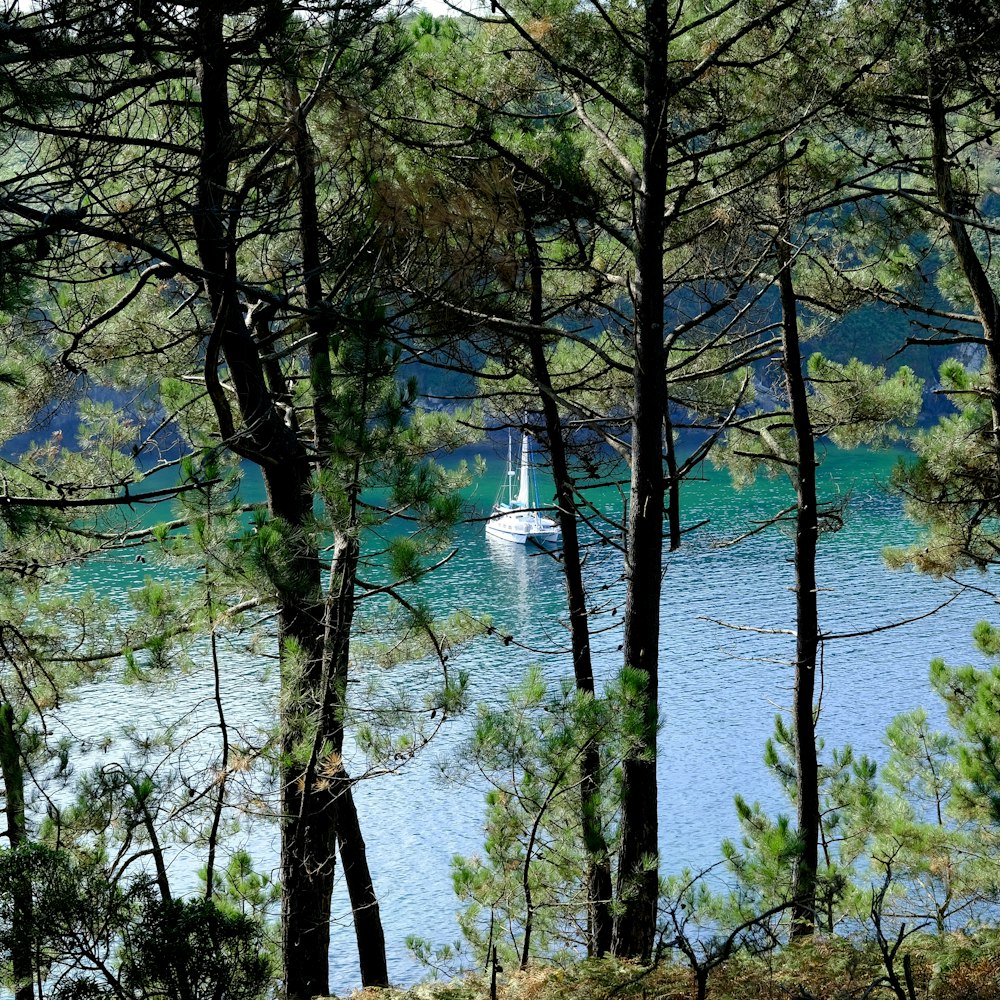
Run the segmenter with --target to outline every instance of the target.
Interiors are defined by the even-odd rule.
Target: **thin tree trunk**
[[[310,136],[293,67],[285,65],[285,102],[292,128],[290,133],[298,177],[300,211],[299,240],[303,261],[305,301],[308,311],[310,380],[313,398],[315,464],[321,472],[328,467],[331,443],[335,432],[330,422],[332,387],[330,355],[330,324],[324,302],[314,147]],[[363,988],[389,986],[384,933],[350,781],[339,782],[335,823],[344,876],[352,904]],[[331,719],[341,719],[345,697],[354,601],[353,592],[359,554],[357,539],[338,538],[333,562],[324,636],[324,655],[331,660],[327,710]],[[339,723],[335,751],[342,751],[343,730]],[[356,524],[356,510],[352,510],[351,527]],[[356,505],[357,490],[352,495]]]
[[[642,187],[636,194],[636,271],[633,289],[635,363],[633,372],[632,461],[625,580],[623,665],[644,675],[642,724],[621,767],[621,845],[618,864],[617,903],[612,949],[615,955],[649,961],[655,937],[658,884],[657,748],[659,627],[662,566],[664,487],[663,462],[663,430],[666,413],[665,382],[663,245],[668,159],[668,72],[669,10],[666,0],[648,0],[645,23]]]
[[[673,439],[674,435],[670,410],[669,399],[664,399],[664,439],[667,477],[666,508],[668,527],[669,548],[672,553],[681,547],[680,479],[678,472],[676,453]]]
[[[20,743],[17,735],[13,706],[4,702],[0,707],[0,772],[3,777],[7,826],[6,836],[12,849],[24,846],[28,841],[25,814],[24,779]],[[12,942],[10,952],[12,977],[14,984],[14,1000],[33,1000],[34,995],[31,929],[33,924],[32,888],[28,875],[24,874],[16,879],[12,888],[13,910],[11,917]]]
[[[205,876],[205,900],[212,900],[215,892],[215,867],[221,826],[226,800],[230,749],[229,736],[222,695],[222,680],[216,626],[215,607],[212,594],[213,581],[206,561],[204,572],[206,592],[206,608],[209,617],[210,637],[210,652],[213,680],[213,695],[221,740],[218,781],[208,842]]]
[[[529,335],[529,347],[535,381],[539,388],[556,492],[559,522],[562,534],[562,564],[567,594],[575,684],[577,689],[591,696],[595,693],[585,586],[583,579],[575,494],[569,469],[563,432],[541,336],[536,330]],[[612,882],[610,856],[602,822],[600,746],[595,736],[590,736],[585,744],[581,758],[581,829],[587,861],[588,955],[601,957],[611,948],[612,925],[611,914]],[[525,231],[531,272],[530,321],[536,329],[542,322],[542,268],[539,250],[529,218]]]
[[[1000,303],[968,232],[951,178],[952,155],[949,148],[947,120],[943,97],[935,74],[932,68],[928,74],[928,96],[934,180],[938,204],[945,216],[949,235],[959,267],[971,292],[986,344],[987,390],[991,407],[993,447],[1000,463]]]
[[[778,279],[782,313],[782,360],[796,444],[795,474],[797,495],[795,547],[796,649],[793,707],[797,803],[797,825],[801,846],[794,871],[791,935],[797,937],[812,934],[816,923],[816,888],[820,816],[814,706],[819,630],[815,565],[818,536],[815,445],[802,366],[797,317],[797,303],[792,276],[793,258],[789,240],[790,210],[787,175],[783,169],[779,177],[779,198],[785,222],[776,245],[780,267]]]
[[[323,269],[320,249],[321,239],[316,181],[316,152],[303,108],[294,67],[288,64],[289,57],[285,54],[285,106],[291,125],[290,134],[299,186],[299,241],[304,277],[303,286],[310,336],[308,350],[313,398],[314,444],[317,468],[322,470],[328,461],[335,429],[331,427],[329,402],[332,391],[332,380],[330,356],[330,326],[329,311],[324,308]]]
[[[389,986],[384,933],[380,916],[379,906],[367,859],[366,849],[352,793],[352,785],[349,777],[344,771],[339,781],[341,790],[337,798],[337,827],[338,841],[343,870],[350,897],[357,941],[362,984],[364,988],[385,987]]]

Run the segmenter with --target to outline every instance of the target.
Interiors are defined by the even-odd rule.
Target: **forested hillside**
[[[884,763],[818,736],[828,644],[844,638],[828,623],[817,559],[850,514],[850,489],[828,491],[817,472],[830,448],[910,447],[890,486],[920,538],[885,554],[894,566],[994,595],[1000,464],[1000,305],[995,248],[1000,20],[996,5],[795,0],[494,0],[446,18],[374,0],[42,0],[7,4],[0,26],[0,338],[0,763],[6,823],[0,855],[0,974],[15,998],[308,998],[329,994],[331,953],[345,948],[330,902],[345,887],[361,986],[386,987],[393,977],[367,838],[390,821],[358,793],[362,780],[407,780],[407,765],[466,712],[463,764],[487,785],[483,852],[454,859],[453,874],[469,967],[499,973],[607,956],[633,970],[665,967],[701,1000],[749,960],[781,963],[781,994],[844,996],[807,965],[816,949],[853,956],[851,994],[914,1000],[995,959],[1000,801],[996,623],[976,627],[981,667],[932,663],[931,682],[950,724],[940,733],[923,710],[904,705],[886,734]],[[771,531],[786,539],[794,605],[779,628],[764,592],[755,629],[786,637],[788,694],[763,753],[787,806],[775,815],[732,789],[743,838],[719,845],[718,872],[662,870],[661,744],[675,553],[691,544],[690,486],[712,462],[741,486],[767,475],[783,485],[783,507],[748,514],[735,544]],[[431,602],[427,582],[447,576],[473,470],[448,455],[503,429],[536,440],[552,480],[549,533],[559,538],[560,637],[545,680],[532,647],[471,608],[478,593]],[[67,702],[116,683],[138,685],[158,710],[197,688],[199,708],[147,730],[125,716],[82,738],[64,721]],[[508,688],[471,712],[463,650],[482,642],[513,653]],[[247,826],[268,828],[278,863],[263,868],[239,839]],[[415,937],[410,947],[429,968],[452,964],[456,953]],[[258,696],[269,692],[251,720],[233,711]],[[170,861],[182,847],[189,880]]]

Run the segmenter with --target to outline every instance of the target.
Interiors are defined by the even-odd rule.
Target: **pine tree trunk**
[[[780,268],[778,278],[782,314],[783,366],[796,444],[795,473],[797,497],[794,562],[796,606],[796,650],[793,707],[797,805],[797,827],[801,845],[794,872],[791,933],[794,938],[814,933],[816,921],[816,888],[820,817],[814,705],[819,629],[815,566],[818,537],[818,520],[815,446],[802,367],[797,317],[797,303],[792,276],[793,258],[789,240],[790,214],[787,179],[783,172],[779,180],[779,198],[786,220],[777,245]]]
[[[366,848],[353,797],[351,780],[344,772],[339,782],[337,830],[339,847],[343,870],[350,897],[357,941],[362,988],[389,987],[384,935],[378,902],[367,859]]]
[[[23,769],[20,744],[16,731],[13,706],[3,702],[0,706],[0,771],[3,781],[6,804],[7,836],[12,850],[27,844]],[[12,942],[10,950],[11,971],[14,984],[14,1000],[34,1000],[31,929],[33,924],[32,886],[26,873],[17,879],[12,887],[13,905],[11,920]]]
[[[655,936],[658,895],[658,834],[656,753],[660,606],[664,515],[663,430],[666,415],[663,252],[667,176],[669,11],[666,0],[649,0],[646,9],[644,68],[643,145],[642,185],[636,196],[636,271],[633,289],[634,347],[631,484],[625,565],[626,592],[623,652],[624,666],[645,674],[643,723],[621,767],[621,815],[616,914],[612,946],[615,956],[649,960]]]
[[[214,323],[205,351],[206,388],[217,413],[223,444],[262,469],[270,514],[286,538],[274,584],[277,590],[279,655],[281,662],[281,810],[282,962],[287,1000],[302,1000],[329,993],[330,912],[340,815],[351,811],[338,807],[335,784],[329,777],[343,746],[343,712],[358,553],[356,536],[338,538],[325,598],[313,516],[312,473],[328,448],[326,394],[330,389],[328,344],[324,337],[318,267],[313,266],[318,244],[312,152],[293,88],[286,86],[286,103],[293,122],[290,131],[300,182],[301,248],[308,257],[306,290],[310,314],[310,376],[315,396],[316,439],[308,452],[289,408],[290,394],[279,365],[264,363],[236,288],[237,247],[228,224],[226,198],[234,150],[230,111],[229,65],[221,12],[207,4],[198,11],[199,67],[201,78],[202,147],[193,215],[197,245]],[[361,866],[353,862],[347,875],[352,896],[358,891],[356,876],[371,885]],[[224,360],[229,386],[224,390],[217,371]],[[354,839],[344,838],[351,855]],[[377,908],[367,910],[377,919]]]
[[[325,662],[324,609],[317,543],[311,528],[313,499],[309,484],[311,468],[305,449],[279,409],[285,387],[270,386],[229,273],[235,266],[235,247],[228,246],[218,191],[225,189],[228,109],[221,96],[225,62],[219,34],[202,33],[206,47],[214,37],[217,43],[203,58],[204,151],[195,220],[200,257],[210,276],[206,281],[215,323],[206,348],[206,380],[226,446],[261,467],[271,515],[288,535],[277,586],[279,655],[282,663],[282,752],[288,763],[282,770],[281,810],[282,952],[286,994],[292,1000],[302,1000],[329,992],[329,921],[336,848],[336,811],[330,786],[308,772],[318,763],[299,764],[304,719],[322,703],[326,710],[316,717],[317,741],[340,733],[340,713],[327,704],[331,692],[324,689]],[[229,395],[220,386],[217,367],[224,358],[239,417],[231,412]]]
[[[529,334],[529,347],[535,381],[539,389],[556,491],[559,521],[562,534],[562,565],[567,594],[575,684],[578,690],[593,696],[595,692],[585,585],[583,580],[575,495],[568,465],[564,437],[541,336],[537,331]],[[581,758],[581,829],[587,861],[588,956],[602,956],[610,950],[613,925],[611,915],[612,881],[610,856],[603,826],[601,795],[601,752],[596,738],[592,737],[586,743]],[[525,232],[531,271],[531,323],[537,326],[542,323],[542,266],[537,243],[529,221]]]
[[[332,383],[330,364],[330,333],[328,311],[324,307],[319,215],[317,207],[315,152],[302,107],[294,66],[285,65],[285,107],[291,123],[290,133],[299,184],[299,244],[303,259],[304,287],[310,333],[309,356],[316,468],[327,469],[335,429],[330,426]],[[362,987],[389,986],[384,933],[350,781],[344,771],[337,783],[336,808],[333,822],[354,917]],[[353,591],[359,555],[357,538],[347,535],[336,538],[325,617],[324,638],[328,699],[325,710],[331,721],[341,720],[345,701],[354,600]],[[335,721],[334,751],[340,755],[343,744],[343,725]]]
[[[281,770],[282,962],[287,1000],[303,1000],[329,992],[330,909],[335,868],[337,833],[337,811],[334,791],[323,772],[324,762],[318,759],[321,746],[343,741],[340,714],[332,707],[338,696],[333,694],[323,630],[324,602],[319,599],[319,567],[317,553],[305,544],[309,533],[299,530],[312,511],[311,498],[302,482],[288,490],[291,468],[283,475],[264,470],[271,513],[289,526],[303,550],[285,555],[289,580],[299,579],[302,590],[289,588],[279,595],[278,636],[282,668],[281,747],[285,762]],[[312,744],[308,757],[303,763],[307,740]],[[309,499],[308,514],[302,508]]]
[[[329,924],[334,868],[335,834],[332,804],[318,803],[314,794],[297,796],[297,801],[289,803],[286,796],[285,809],[300,805],[298,815],[282,816],[281,865],[282,895],[282,959],[285,996],[290,1000],[304,1000],[329,993]]]
[[[991,408],[993,447],[1000,464],[1000,305],[985,268],[969,235],[951,178],[952,156],[949,148],[946,112],[940,87],[932,68],[928,74],[928,99],[932,149],[932,160],[936,194],[939,206],[945,217],[949,236],[960,269],[971,293],[986,345],[987,390]]]

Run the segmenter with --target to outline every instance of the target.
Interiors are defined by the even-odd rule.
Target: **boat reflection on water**
[[[551,587],[551,574],[552,556],[549,550],[544,550],[531,545],[514,544],[487,534],[485,538],[485,550],[495,582],[492,596],[497,608],[495,615],[506,627],[518,632],[527,626],[536,612],[540,591],[549,591]]]

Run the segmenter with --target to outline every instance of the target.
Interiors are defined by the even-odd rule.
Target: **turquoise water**
[[[786,479],[766,480],[739,494],[708,465],[683,489],[684,523],[709,522],[666,559],[662,605],[660,783],[661,845],[664,871],[708,866],[718,858],[719,842],[739,832],[731,802],[734,793],[787,811],[760,758],[775,717],[791,700],[793,640],[787,635],[750,632],[742,628],[793,629],[791,538],[774,529],[732,547],[719,545],[795,500]],[[392,979],[410,983],[422,974],[405,952],[404,937],[413,932],[441,944],[457,937],[448,864],[455,853],[474,853],[482,842],[482,785],[471,775],[462,783],[458,750],[469,731],[472,715],[450,720],[429,747],[397,773],[382,773],[358,785],[358,804],[386,929]],[[498,702],[532,662],[554,680],[571,674],[559,565],[547,556],[485,539],[481,520],[472,520],[456,531],[453,557],[418,590],[440,614],[461,607],[486,615],[515,642],[484,639],[454,650],[451,666],[469,671],[472,701]],[[909,542],[914,536],[895,500],[880,489],[897,456],[830,452],[820,474],[827,496],[853,492],[847,526],[820,543],[821,624],[828,633],[860,632],[927,613],[955,589],[908,572],[889,573],[880,562],[881,546]],[[994,613],[991,601],[968,593],[939,614],[891,631],[826,644],[820,728],[830,747],[852,742],[858,751],[880,756],[882,732],[895,713],[923,704],[940,724],[945,720],[927,684],[928,661],[935,655],[975,662],[969,631],[975,622]],[[180,718],[192,737],[182,752],[190,765],[204,759],[212,744],[212,679],[203,650],[194,649],[192,668],[165,693],[121,685],[112,678],[86,688],[61,718],[98,760],[97,743],[126,721],[152,733]],[[275,717],[276,680],[272,661],[235,644],[223,647],[227,720],[249,739],[257,738]],[[594,644],[598,676],[607,680],[620,665],[617,651],[623,592],[616,552],[606,545],[592,550],[586,563],[593,604],[603,607]],[[421,692],[436,683],[437,665],[424,661],[389,670],[356,663],[358,701],[370,682],[381,691]],[[343,994],[358,984],[347,893],[338,885],[331,957],[332,987]],[[277,864],[277,838],[272,823],[248,817],[232,843],[248,845],[263,868]],[[489,454],[489,476],[467,491],[468,513],[473,519],[487,514],[503,472],[504,456]],[[120,591],[168,568],[130,562],[105,563],[100,569],[103,585]],[[190,848],[174,847],[171,867],[180,884],[193,887],[200,860]],[[594,504],[620,515],[622,497],[612,488],[595,492]],[[348,765],[355,776],[364,773],[368,764],[355,753]]]

